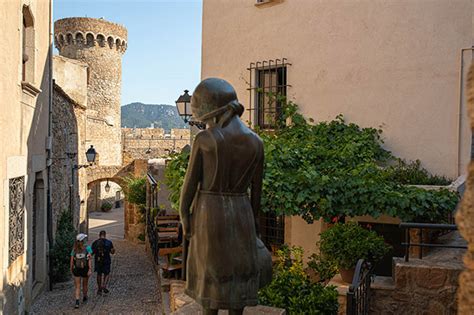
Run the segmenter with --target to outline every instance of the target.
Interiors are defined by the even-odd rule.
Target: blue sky
[[[200,80],[201,52],[201,34],[202,0],[54,0],[54,20],[67,17],[89,17],[98,18],[102,17],[110,21],[124,25],[128,30],[128,48],[123,58],[122,69],[122,105],[134,102],[140,102],[150,104],[172,104],[185,89],[193,90]]]

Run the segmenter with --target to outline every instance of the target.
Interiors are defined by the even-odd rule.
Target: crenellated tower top
[[[66,18],[55,21],[54,25],[55,37],[55,47],[61,52],[64,47],[72,45],[79,49],[83,49],[89,47],[103,47],[115,50],[124,53],[127,47],[127,29],[122,25],[110,22],[103,19],[76,17]]]

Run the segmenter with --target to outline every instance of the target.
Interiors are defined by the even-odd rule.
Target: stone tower
[[[123,26],[100,19],[75,17],[57,20],[54,24],[55,38],[55,45],[61,56],[85,62],[88,66],[87,79],[87,109],[86,146],[92,145],[96,148],[99,166],[122,165],[121,122],[121,63],[122,57],[127,47],[127,30]]]

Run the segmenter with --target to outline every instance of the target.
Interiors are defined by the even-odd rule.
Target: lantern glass
[[[111,187],[110,186],[108,179],[107,182],[104,188],[106,189],[104,190],[108,193],[109,192]]]
[[[91,144],[91,146],[86,152],[86,156],[88,164],[89,163],[94,163],[96,158],[96,154],[97,154],[93,146]]]
[[[188,122],[191,116],[192,116],[191,105],[191,96],[187,93],[189,92],[188,90],[184,90],[184,94],[180,96],[179,96],[178,100],[175,101],[178,112],[178,114],[182,117],[185,122]]]
[[[178,114],[181,116],[185,116],[186,114],[187,108],[185,107],[187,107],[185,102],[176,102],[177,110],[178,110]]]

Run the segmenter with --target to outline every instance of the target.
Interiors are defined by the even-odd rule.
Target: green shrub
[[[321,218],[329,222],[333,217],[370,215],[376,217],[384,214],[399,218],[404,221],[431,222],[444,222],[448,216],[455,208],[459,199],[458,194],[445,189],[429,191],[404,184],[443,183],[442,177],[431,176],[417,161],[412,163],[402,162],[382,147],[381,130],[373,128],[362,128],[353,123],[346,123],[342,115],[337,116],[335,120],[313,124],[297,113],[297,105],[287,101],[283,106],[284,112],[283,119],[290,118],[292,125],[282,126],[271,133],[259,132],[264,143],[265,159],[265,170],[262,190],[262,212],[274,212],[278,215],[298,215],[310,223]],[[179,197],[189,157],[189,152],[173,154],[166,168],[166,183],[170,190],[170,199],[174,209],[179,209]],[[398,161],[398,166],[388,166]]]
[[[129,177],[124,179],[126,183],[125,190],[127,201],[133,204],[140,206],[146,206],[146,177]]]
[[[184,182],[184,179],[190,155],[190,153],[188,150],[184,150],[179,153],[172,153],[168,162],[165,169],[165,183],[169,190],[170,191],[169,198],[172,207],[177,211],[179,211],[179,203],[181,188]]]
[[[139,211],[140,216],[138,221],[142,223],[145,221],[146,203],[146,177],[129,177],[124,179],[126,183],[125,190],[125,194],[127,201],[137,206]]]
[[[277,252],[279,259],[274,271],[272,282],[267,286],[261,289],[258,294],[259,300],[259,304],[277,307],[286,309],[289,314],[317,314],[326,315],[337,314],[338,310],[338,304],[337,300],[338,294],[334,286],[330,286],[326,287],[319,283],[312,283],[304,271],[302,259],[303,255],[303,249],[296,247],[290,248],[284,247]]]
[[[352,221],[346,224],[338,223],[320,234],[321,238],[319,244],[320,251],[322,256],[334,262],[339,268],[348,269],[354,268],[359,259],[365,259],[375,263],[381,259],[390,250],[390,246],[385,243],[383,237],[378,236],[376,232],[367,230]]]
[[[319,282],[326,283],[330,281],[337,273],[338,269],[334,261],[327,258],[319,254],[312,254],[309,258],[308,265],[309,269],[313,270],[317,277]]]
[[[61,213],[59,218],[54,243],[50,251],[51,267],[51,271],[50,276],[53,283],[66,281],[71,277],[70,266],[70,254],[74,244],[76,234],[77,234],[73,224],[73,216],[71,211],[66,210]]]
[[[110,211],[112,208],[112,204],[109,202],[106,201],[102,203],[101,206],[101,211],[106,212]]]
[[[396,159],[395,165],[390,166],[386,169],[387,179],[396,182],[400,184],[413,185],[448,185],[453,181],[445,177],[431,174],[425,169],[421,165],[421,161],[419,160],[408,162],[402,159]]]

